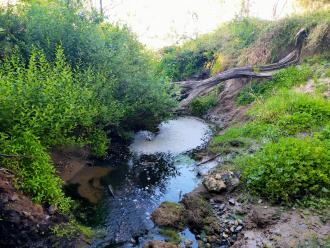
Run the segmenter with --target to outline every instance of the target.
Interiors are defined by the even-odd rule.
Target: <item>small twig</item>
[[[207,161],[203,161],[201,162],[196,164],[195,166],[200,166],[201,165],[209,162],[212,161],[221,155],[221,153],[220,153],[218,154],[217,154],[209,159],[205,160]]]
[[[0,154],[0,157],[10,158],[15,157],[22,157],[20,155],[10,154]]]
[[[15,154],[0,154],[0,157],[7,158],[34,158],[31,156],[19,155]]]

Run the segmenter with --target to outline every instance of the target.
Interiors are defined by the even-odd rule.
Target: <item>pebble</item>
[[[6,196],[2,198],[2,202],[5,203],[7,203],[9,201],[8,196]]]
[[[185,240],[184,244],[186,248],[188,248],[192,247],[193,243],[194,242],[188,239],[186,240]]]
[[[222,236],[225,238],[228,238],[229,236],[225,233],[224,232]]]
[[[57,209],[58,208],[52,205],[50,207],[49,205],[48,212],[51,216],[52,215],[56,213]]]
[[[259,199],[258,202],[258,204],[261,204],[263,202],[262,199]]]
[[[133,245],[134,244],[136,243],[136,240],[133,238],[131,238],[130,241]]]
[[[206,247],[210,248],[211,246],[211,244],[210,243],[206,243]]]
[[[228,201],[231,205],[235,205],[236,202],[234,198],[230,198]]]
[[[225,208],[225,204],[220,204],[219,207],[220,210],[224,210]]]
[[[15,194],[11,195],[13,196],[9,196],[9,200],[12,201],[16,201],[18,198],[19,197]]]
[[[238,224],[241,225],[243,224],[243,221],[240,219],[238,219]]]
[[[230,232],[233,233],[235,232],[235,226],[231,226],[230,228]]]
[[[235,232],[240,232],[243,228],[244,227],[240,225],[236,227]]]

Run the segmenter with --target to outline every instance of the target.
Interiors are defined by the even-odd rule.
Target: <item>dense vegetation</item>
[[[258,19],[245,17],[238,17],[234,20],[223,25],[213,32],[209,34],[203,35],[194,40],[185,43],[178,47],[169,47],[162,50],[162,59],[160,65],[166,75],[176,81],[194,77],[205,77],[235,66],[240,66],[248,64],[252,65],[273,62],[281,58],[293,45],[295,34],[303,27],[309,31],[309,37],[306,48],[304,49],[306,54],[324,54],[329,52],[330,37],[328,35],[330,27],[330,15],[329,10],[325,10],[301,15],[294,16],[277,21],[263,21]]]
[[[247,98],[254,103],[248,114],[252,121],[229,128],[221,135],[214,137],[211,143],[210,150],[214,152],[236,153],[240,155],[233,161],[242,173],[242,178],[246,185],[251,191],[259,194],[275,202],[290,203],[307,197],[316,196],[329,199],[330,185],[330,169],[329,149],[330,101],[323,97],[324,90],[329,90],[326,86],[323,91],[308,94],[291,89],[306,83],[307,79],[312,77],[311,68],[305,65],[299,68],[289,68],[279,72],[275,75],[273,80],[264,83],[267,90],[263,91],[257,91],[258,97]],[[315,85],[323,80],[315,77]],[[243,99],[241,95],[247,95],[244,89],[238,99]],[[329,67],[329,61],[323,69]],[[251,155],[251,151],[256,152]]]
[[[126,138],[128,131],[153,127],[163,119],[169,116],[170,110],[176,104],[170,96],[169,84],[158,74],[154,55],[146,51],[127,28],[104,23],[95,13],[88,13],[79,8],[74,8],[55,1],[47,3],[25,3],[16,6],[0,9],[0,46],[1,50],[0,75],[0,153],[10,155],[11,157],[0,156],[0,165],[13,171],[17,177],[16,185],[25,192],[31,195],[36,202],[47,203],[57,206],[64,212],[70,208],[70,200],[65,197],[61,189],[62,181],[57,177],[48,151],[51,147],[64,145],[87,146],[96,157],[105,155],[110,139],[110,135],[116,134]]]

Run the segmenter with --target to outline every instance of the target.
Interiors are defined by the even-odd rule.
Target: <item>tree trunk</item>
[[[271,79],[272,75],[270,72],[290,66],[298,63],[300,59],[302,47],[307,35],[306,29],[302,29],[297,33],[296,38],[295,46],[294,50],[278,62],[273,64],[256,66],[250,66],[234,68],[219,73],[207,79],[196,81],[191,80],[175,82],[175,84],[179,85],[182,89],[181,94],[180,108],[185,108],[195,97],[207,94],[209,92],[216,86],[220,83],[230,79],[239,78],[264,78]]]

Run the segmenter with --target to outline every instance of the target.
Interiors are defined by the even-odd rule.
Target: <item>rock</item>
[[[220,204],[219,206],[219,210],[224,210],[226,206],[224,205],[226,204]]]
[[[244,227],[240,225],[236,227],[235,232],[240,232],[243,228]]]
[[[253,223],[254,223],[259,227],[264,227],[273,223],[279,218],[279,216],[275,209],[269,208],[266,209],[260,206],[258,206],[253,209],[249,217]]]
[[[48,213],[51,215],[55,214],[57,210],[57,207],[52,205],[48,208]]]
[[[12,194],[14,195],[9,196],[9,200],[12,201],[16,201],[18,198],[17,194]]]
[[[230,171],[226,172],[221,172],[214,174],[208,176],[204,178],[203,184],[209,192],[217,193],[221,193],[226,190],[231,191],[237,187],[239,183],[239,176],[234,173]]]
[[[193,241],[187,239],[187,240],[184,241],[184,247],[187,248],[191,248],[193,244]]]
[[[156,240],[154,240],[149,242],[143,247],[146,248],[178,248],[178,246],[174,244],[162,241]]]
[[[179,204],[170,202],[164,202],[152,213],[151,218],[155,224],[161,227],[171,227],[175,228],[180,229],[184,228],[185,224],[185,210],[183,206]]]
[[[209,176],[204,179],[203,184],[209,192],[218,193],[222,192],[226,189],[226,185],[224,181],[216,179],[213,177],[212,177]]]
[[[231,198],[228,200],[229,204],[234,205],[236,204],[236,202],[234,198]]]
[[[236,228],[234,227],[236,226],[231,226],[230,228],[230,232],[233,233],[234,233]]]
[[[211,244],[210,243],[206,243],[206,247],[209,248],[211,247]]]
[[[1,199],[2,203],[6,203],[10,200],[9,199],[7,195],[5,196]]]

